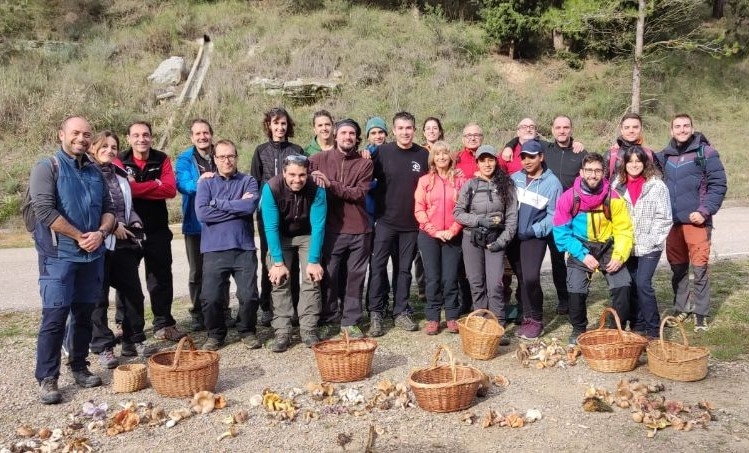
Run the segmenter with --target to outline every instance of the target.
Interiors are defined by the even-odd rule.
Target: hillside
[[[215,46],[211,67],[203,85],[202,95],[189,112],[179,112],[166,150],[173,155],[187,146],[186,122],[197,115],[212,121],[218,138],[230,138],[239,144],[242,168],[247,168],[254,147],[264,140],[260,123],[262,112],[275,105],[287,106],[299,126],[294,141],[303,144],[311,138],[310,113],[324,107],[338,117],[352,117],[362,122],[371,114],[390,118],[396,110],[410,110],[420,120],[433,114],[444,119],[448,141],[457,147],[462,126],[472,120],[484,126],[487,143],[500,144],[513,135],[517,121],[526,115],[534,118],[547,136],[552,116],[566,112],[575,122],[575,137],[592,150],[602,150],[614,139],[618,118],[628,109],[631,78],[629,65],[588,61],[579,72],[552,58],[523,63],[490,54],[477,24],[447,21],[438,14],[422,14],[412,10],[382,10],[352,5],[342,0],[328,0],[325,9],[295,14],[288,9],[293,2],[275,1],[250,2],[236,1],[197,2],[182,0],[151,2],[124,0],[109,3],[87,16],[86,26],[76,29],[75,40],[55,47],[20,48],[10,39],[0,45],[0,144],[6,163],[0,175],[0,224],[18,212],[18,202],[28,179],[29,168],[39,156],[54,149],[55,129],[62,118],[72,113],[88,116],[97,131],[108,127],[122,135],[127,124],[136,118],[152,121],[157,142],[174,110],[171,101],[157,102],[152,84],[145,79],[162,60],[172,55],[184,56],[188,69],[198,50],[196,39],[209,34]],[[669,117],[682,110],[693,114],[697,129],[704,132],[721,152],[730,176],[729,198],[744,199],[749,195],[749,176],[731,169],[745,167],[749,161],[735,132],[749,115],[749,62],[680,54],[646,62],[643,85],[646,142],[657,149],[667,142]],[[307,78],[333,80],[341,85],[335,95],[304,106],[254,88],[252,81],[257,78],[288,80]],[[81,18],[74,13],[56,19],[68,24],[79,23]]]

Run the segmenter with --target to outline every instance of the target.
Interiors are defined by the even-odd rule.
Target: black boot
[[[630,313],[630,287],[628,286],[610,289],[610,293],[612,301],[611,305],[619,317],[622,328],[627,325]],[[616,324],[613,318],[609,317],[607,320],[607,327],[616,329]]]

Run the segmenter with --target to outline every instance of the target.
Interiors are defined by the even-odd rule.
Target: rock
[[[152,74],[148,76],[148,80],[156,84],[165,85],[176,85],[181,82],[185,67],[184,58],[177,56],[173,56],[161,62],[157,68]]]
[[[297,80],[285,82],[283,85],[283,92],[284,96],[297,99],[317,99],[326,97],[339,88],[337,83],[324,80],[302,79],[297,79]]]

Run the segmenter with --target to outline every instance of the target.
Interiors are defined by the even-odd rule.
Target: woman
[[[438,141],[432,144],[429,157],[429,173],[419,179],[415,194],[415,216],[420,226],[418,240],[418,247],[423,260],[426,279],[426,321],[425,331],[427,335],[439,334],[441,311],[444,306],[447,323],[447,330],[451,333],[458,333],[457,320],[460,314],[459,293],[457,280],[459,263],[462,259],[461,240],[462,226],[453,219],[453,211],[464,179],[455,176],[454,164],[449,147],[444,141]]]
[[[466,272],[470,285],[473,299],[474,309],[488,309],[494,313],[502,325],[506,324],[505,302],[503,292],[502,276],[504,268],[504,249],[515,234],[517,225],[517,205],[515,189],[511,179],[498,167],[495,148],[489,145],[481,145],[476,152],[479,174],[461,187],[459,200],[454,209],[454,218],[465,227],[462,242],[462,247]],[[501,345],[509,344],[509,338],[503,337]]]
[[[423,127],[423,133],[425,140],[424,146],[427,150],[431,150],[431,146],[437,142],[437,141],[444,140],[444,130],[442,126],[441,122],[438,118],[434,117],[428,117],[425,121]]]
[[[630,294],[630,310],[631,330],[644,333],[649,337],[659,337],[660,318],[654,290],[652,286],[652,279],[664,247],[665,240],[672,225],[672,214],[668,189],[664,182],[660,179],[658,171],[652,161],[640,146],[634,146],[622,152],[622,159],[625,164],[620,166],[612,185],[612,196],[625,199],[634,227],[634,251],[626,263],[632,279]]]

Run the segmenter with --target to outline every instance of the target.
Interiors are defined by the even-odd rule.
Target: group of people
[[[368,118],[364,130],[352,119],[335,120],[328,111],[315,112],[312,121],[315,136],[304,149],[292,142],[296,125],[287,110],[275,107],[264,114],[262,125],[268,141],[256,147],[248,174],[238,170],[238,147],[229,139],[215,141],[211,123],[201,118],[190,123],[191,146],[178,155],[174,171],[168,154],[152,148],[151,124],[140,120],[127,127],[128,150],[120,151],[118,136],[107,130],[94,136],[86,118],[66,117],[59,129],[60,151],[33,167],[30,184],[43,306],[35,373],[45,405],[62,401],[57,384],[64,343],[74,381],[85,388],[100,385],[102,380],[88,370],[87,352],[97,353],[102,367],[117,367],[116,336],[106,321],[110,287],[117,289],[117,324],[121,329],[122,355],[145,357],[153,352],[145,341],[144,298],[138,277],[139,263],[144,260],[156,339],[178,341],[183,335],[171,313],[173,290],[167,199],[182,193],[183,232],[188,260],[191,330],[207,330],[206,350],[222,348],[229,328],[235,326],[243,344],[252,349],[261,348],[257,324],[273,327],[271,350],[280,353],[290,348],[293,326],[298,324],[301,341],[309,347],[334,333],[362,338],[361,324],[368,311],[368,336],[377,337],[386,333],[386,319],[392,316],[395,327],[408,331],[420,330],[411,303],[412,264],[421,262],[419,290],[426,298],[424,333],[458,332],[458,317],[475,309],[488,309],[502,324],[517,322],[516,336],[530,341],[544,334],[541,264],[549,247],[559,315],[570,315],[571,343],[588,327],[586,301],[591,275],[600,272],[607,280],[613,305],[624,326],[648,336],[657,337],[660,319],[651,280],[664,247],[673,272],[674,309],[680,322],[695,314],[695,330],[706,330],[709,311],[708,263],[712,220],[726,194],[726,176],[717,151],[694,129],[689,115],[677,114],[671,122],[671,142],[658,154],[643,144],[641,117],[635,114],[624,115],[616,142],[602,157],[573,139],[571,119],[560,114],[551,125],[553,140],[542,140],[532,119],[524,118],[517,126],[517,137],[500,150],[483,142],[482,128],[473,122],[463,127],[462,148],[456,153],[445,140],[441,120],[430,116],[423,124],[424,145],[416,144],[416,119],[408,111],[395,114],[391,124],[393,141],[388,142],[388,123],[380,117]],[[229,284],[234,277],[239,308],[235,318],[229,306]],[[509,288],[513,275],[517,278],[517,308],[509,310]],[[688,288],[690,264],[694,275],[693,289]],[[255,234],[259,235],[260,255],[256,251]]]

